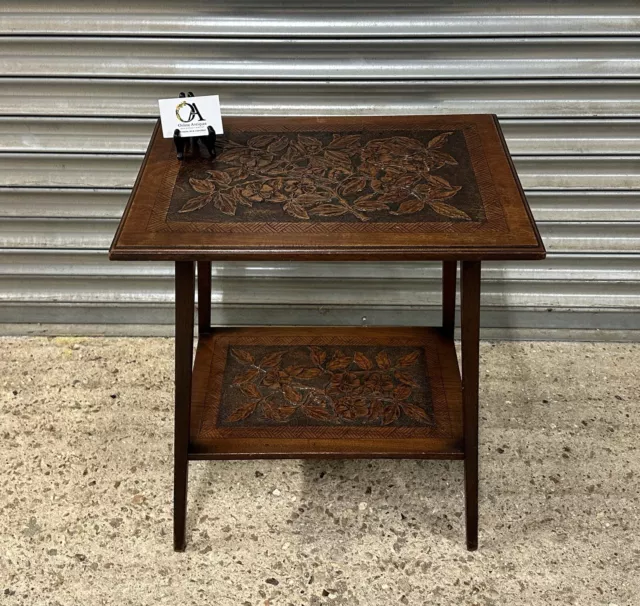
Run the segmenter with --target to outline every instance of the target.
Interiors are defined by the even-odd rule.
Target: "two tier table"
[[[478,543],[478,400],[481,261],[543,259],[546,253],[494,115],[445,116],[269,118],[225,118],[225,131],[215,160],[197,141],[187,148],[183,162],[177,159],[172,139],[163,139],[157,125],[109,254],[112,260],[175,261],[175,408],[174,549],[184,550],[188,461],[208,459],[389,457],[458,459],[464,462],[467,547],[474,550]],[[442,261],[442,325],[430,328],[350,327],[279,327],[213,328],[211,318],[211,263],[232,260],[273,261]],[[461,373],[453,344],[458,261],[461,265]],[[198,291],[198,342],[193,362],[195,287]]]

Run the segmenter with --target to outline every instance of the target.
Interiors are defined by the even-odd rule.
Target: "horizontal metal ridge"
[[[87,218],[120,219],[130,193],[130,188],[121,189],[43,188],[24,188],[6,187],[0,189],[0,217],[31,218]],[[600,221],[640,221],[640,195],[635,190],[605,191],[578,191],[534,189],[525,192],[535,217],[539,221],[568,221],[577,222]]]
[[[5,218],[0,223],[0,245],[5,248],[17,248],[104,249],[109,247],[118,223],[116,219],[107,219],[35,218],[31,219],[15,218]],[[538,225],[547,249],[553,252],[618,252],[635,253],[640,251],[640,222],[540,222]]]
[[[192,90],[197,94],[220,94],[223,115],[304,115],[494,113],[501,117],[637,117],[640,113],[640,79],[524,79],[525,71],[515,80],[491,79],[443,80],[333,81],[311,81],[307,79],[292,81],[163,79],[45,78],[4,78],[0,90],[0,114],[19,116],[89,116],[112,117],[153,117],[158,115],[157,99],[171,97],[181,90]],[[16,90],[20,90],[20,104],[16,103]]]
[[[193,79],[322,80],[383,80],[512,78],[520,80],[525,73],[530,78],[636,78],[640,77],[639,37],[547,38],[543,37],[489,38],[439,38],[359,39],[336,37],[329,39],[269,39],[210,38],[204,39],[163,38],[14,36],[0,39],[0,75],[8,77],[24,76],[53,77],[165,78],[169,74]]]
[[[0,117],[0,152],[63,153],[93,153],[143,154],[146,150],[156,118],[135,119],[127,118],[37,117]],[[640,119],[515,119],[503,118],[500,122],[511,153],[515,155],[576,155],[631,154],[640,155]]]
[[[88,276],[124,280],[143,280],[147,278],[164,278],[171,280],[173,276],[173,264],[169,262],[137,262],[115,263],[108,260],[106,251],[35,249],[6,249],[0,251],[0,276],[27,277],[56,277],[62,279],[82,278]],[[265,279],[296,278],[311,279],[369,280],[380,281],[397,279],[408,280],[436,280],[441,276],[441,264],[436,262],[406,262],[365,263],[345,262],[337,263],[272,261],[268,262],[212,262],[212,278]],[[540,280],[585,281],[640,281],[640,254],[603,254],[595,255],[552,253],[544,260],[533,263],[529,261],[483,262],[483,279],[491,281],[517,280],[522,281]]]
[[[299,279],[267,279],[219,278],[213,282],[212,303],[218,305],[246,305],[259,302],[259,305],[362,306],[364,301],[368,307],[385,306],[406,306],[436,304],[440,301],[440,280],[409,280],[393,279],[377,281],[371,280]],[[149,277],[143,280],[128,280],[85,276],[78,279],[63,280],[53,277],[32,277],[28,280],[18,277],[0,277],[0,301],[13,302],[99,303],[112,304],[139,303],[171,303],[174,299],[173,281],[165,278]],[[640,282],[584,281],[577,285],[571,282],[535,280],[531,281],[488,281],[483,284],[482,295],[483,306],[563,307],[611,307],[620,308],[637,306],[640,295]]]
[[[59,335],[138,336],[173,336],[174,306],[167,304],[99,305],[85,304],[21,304],[0,304],[0,335],[32,335],[55,336]],[[551,313],[546,307],[526,308],[485,307],[482,311],[481,339],[501,339],[587,341],[637,341],[640,337],[634,309],[556,309]],[[213,310],[216,326],[263,325],[267,316],[271,325],[289,325],[294,315],[302,325],[334,326],[339,325],[362,326],[433,326],[439,324],[441,312],[438,306],[369,308],[361,307],[253,306],[214,306]],[[87,323],[80,324],[80,319],[86,319]]]
[[[16,153],[0,153],[0,187],[116,188],[129,188],[133,186],[142,160],[142,155],[104,154]],[[515,156],[514,162],[524,189],[552,189],[621,190],[640,189],[640,156],[564,156]]]
[[[13,34],[80,35],[180,36],[185,37],[213,36],[246,37],[262,36],[279,37],[329,37],[340,36],[363,37],[458,36],[482,35],[491,36],[516,35],[574,35],[615,34],[626,35],[640,33],[638,3],[627,0],[614,0],[605,4],[587,3],[571,0],[556,3],[527,0],[511,4],[496,1],[458,0],[453,6],[445,2],[430,0],[404,2],[393,6],[393,11],[389,11],[389,3],[381,0],[370,0],[366,5],[324,0],[310,4],[301,0],[287,3],[285,11],[281,2],[257,0],[207,2],[203,0],[183,0],[177,5],[165,5],[149,0],[139,0],[128,5],[114,0],[104,0],[97,5],[89,7],[85,3],[56,0],[46,4],[25,0],[5,0],[0,19],[0,30]]]

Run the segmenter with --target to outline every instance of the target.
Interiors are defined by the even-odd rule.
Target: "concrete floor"
[[[464,549],[461,462],[411,461],[312,461],[204,462],[191,465],[187,553],[175,554],[171,547],[172,427],[172,341],[167,339],[81,338],[2,338],[0,342],[0,600],[3,605],[220,605],[224,606],[375,605],[552,605],[640,605],[640,346],[627,344],[483,343],[481,379],[481,550],[471,554]]]

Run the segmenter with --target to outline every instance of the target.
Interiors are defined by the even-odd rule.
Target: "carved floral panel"
[[[343,346],[245,346],[229,348],[223,378],[223,390],[217,423],[217,427],[259,427],[284,425],[307,426],[393,426],[430,427],[435,425],[430,386],[425,371],[424,351],[419,347]]]
[[[477,187],[463,131],[401,131],[334,133],[323,132],[258,134],[233,132],[214,162],[197,154],[180,167],[167,219],[171,221],[226,222],[365,222],[380,223],[409,222],[479,222],[485,219],[481,197]]]

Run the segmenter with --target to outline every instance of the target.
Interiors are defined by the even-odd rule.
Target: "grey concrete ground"
[[[508,343],[482,344],[481,443],[481,524],[480,551],[464,550],[461,462],[408,461],[311,461],[205,462],[192,465],[187,553],[175,554],[171,548],[172,425],[172,341],[165,339],[0,338],[0,602],[4,605],[228,605],[232,606],[319,605],[555,605],[640,605],[640,408],[640,346],[611,344]]]

